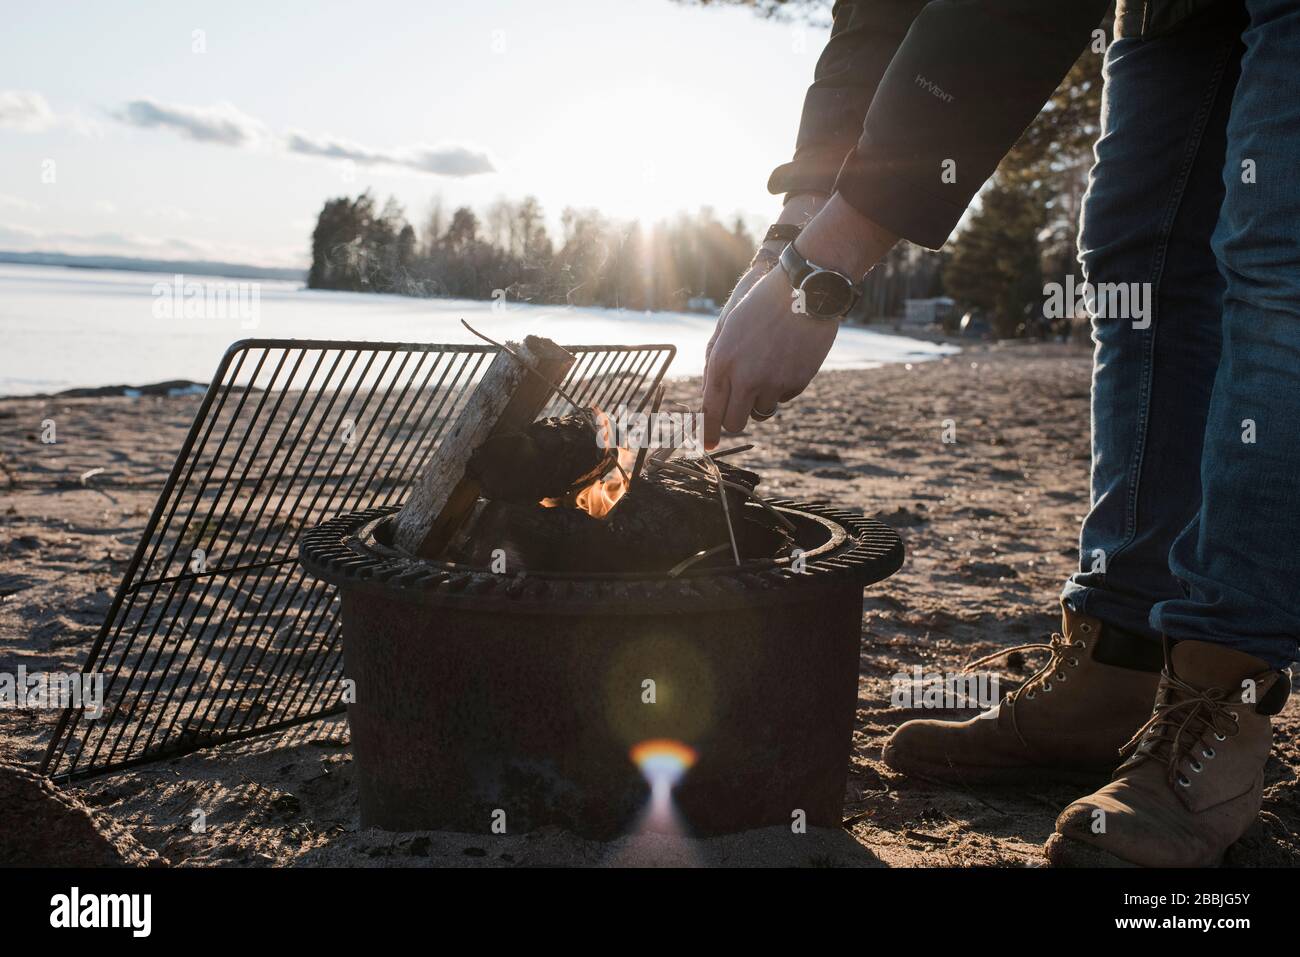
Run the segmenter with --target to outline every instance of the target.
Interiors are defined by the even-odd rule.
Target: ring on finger
[[[762,411],[755,407],[751,409],[750,416],[754,421],[764,421],[769,419],[776,415],[779,409],[779,402],[767,411]]]

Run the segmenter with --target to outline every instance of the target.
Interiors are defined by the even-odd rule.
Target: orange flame
[[[597,479],[577,493],[572,504],[595,518],[602,518],[608,514],[627,491],[627,482],[623,475],[629,476],[637,455],[631,450],[619,447],[616,452],[619,467],[604,477]],[[597,407],[593,407],[597,423],[597,434],[606,449],[610,448],[615,433],[613,425],[606,414]],[[547,507],[556,507],[565,503],[560,499],[544,499],[541,504]]]

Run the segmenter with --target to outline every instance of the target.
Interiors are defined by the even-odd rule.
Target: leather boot
[[[1094,781],[1109,774],[1121,760],[1119,749],[1149,717],[1159,678],[1158,661],[1146,671],[1104,663],[1095,657],[1107,625],[1063,606],[1062,634],[1054,634],[1048,643],[1009,648],[970,664],[967,671],[1016,650],[1048,650],[1052,656],[1045,666],[989,711],[964,722],[917,718],[898,727],[884,747],[883,761],[896,771],[964,783],[990,783],[1051,779]]]
[[[1255,821],[1261,806],[1264,766],[1271,748],[1270,715],[1280,710],[1290,689],[1286,677],[1257,658],[1220,644],[1189,640],[1166,646],[1167,664],[1160,681],[1155,710],[1125,751],[1129,755],[1108,785],[1064,809],[1044,850],[1049,861],[1056,866],[1133,866],[1202,867],[1219,865],[1226,851]]]

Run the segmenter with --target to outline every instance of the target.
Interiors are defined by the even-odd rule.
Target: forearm
[[[833,268],[856,280],[863,275],[882,258],[897,241],[898,237],[864,216],[837,193],[826,204],[804,229],[798,238],[796,248],[804,257],[820,266]]]

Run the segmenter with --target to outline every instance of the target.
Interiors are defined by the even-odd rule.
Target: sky
[[[0,40],[0,249],[218,260],[277,266],[305,266],[315,218],[325,199],[369,189],[382,200],[394,195],[418,228],[437,195],[448,209],[467,204],[481,211],[497,197],[538,196],[553,225],[565,206],[595,208],[610,216],[651,221],[709,205],[720,218],[740,213],[765,223],[780,206],[764,189],[768,173],[791,155],[802,102],[826,29],[764,20],[740,8],[704,8],[661,0],[446,0],[133,2],[7,4]]]

